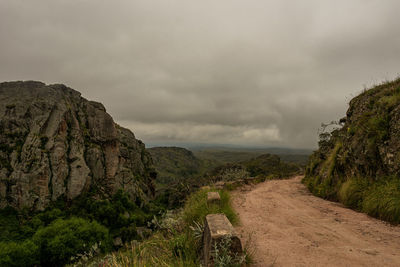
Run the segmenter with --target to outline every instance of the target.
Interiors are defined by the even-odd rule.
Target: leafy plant
[[[242,266],[246,259],[246,256],[235,253],[232,253],[231,249],[232,243],[232,236],[228,235],[227,235],[223,237],[219,243],[215,243],[214,245],[214,249],[212,252],[213,256],[214,264],[215,267],[238,267]]]

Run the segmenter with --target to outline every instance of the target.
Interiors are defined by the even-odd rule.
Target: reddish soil
[[[272,180],[250,187],[243,187],[233,193],[233,204],[240,217],[241,225],[236,229],[244,244],[248,243],[248,247],[253,252],[254,266],[393,266],[400,266],[400,227],[391,225],[358,212],[345,208],[341,204],[327,201],[311,195],[301,181],[302,177],[298,176],[287,180]]]

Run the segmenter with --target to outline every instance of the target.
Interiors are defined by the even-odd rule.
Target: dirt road
[[[310,195],[304,185],[300,182],[302,177],[297,177],[287,180],[278,180],[268,181],[249,188],[243,188],[233,193],[233,204],[235,209],[239,214],[241,225],[236,229],[245,244],[250,239],[250,249],[254,249],[255,266],[400,266],[400,227],[391,225],[346,208],[340,204],[324,200]]]

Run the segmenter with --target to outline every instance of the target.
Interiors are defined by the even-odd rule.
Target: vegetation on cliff
[[[84,99],[78,92],[63,85],[46,85],[40,82],[0,82],[0,266],[59,266],[72,262],[85,255],[109,251],[113,245],[113,240],[117,238],[116,244],[142,238],[148,223],[165,208],[153,204],[155,174],[152,164],[151,156],[146,152],[144,144],[129,130],[117,125],[102,104]]]
[[[306,169],[306,176],[303,180],[313,194],[328,199],[342,202],[347,206],[366,213],[372,216],[394,223],[400,223],[400,78],[391,82],[387,82],[365,91],[350,101],[350,105],[345,118],[341,119],[337,125],[341,126],[331,132],[322,133],[320,137],[319,149],[312,154]]]

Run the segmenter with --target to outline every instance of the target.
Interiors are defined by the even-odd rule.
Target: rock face
[[[63,85],[46,85],[40,82],[30,81],[26,82],[0,82],[0,208],[10,205],[16,208],[26,207],[35,210],[44,209],[49,203],[62,197],[67,200],[71,200],[82,194],[91,190],[103,198],[115,193],[118,189],[122,189],[129,193],[133,199],[138,198],[148,200],[154,193],[153,182],[155,174],[153,170],[151,157],[145,150],[144,144],[135,138],[134,134],[129,130],[121,127],[115,123],[102,104],[84,99],[80,93]]]
[[[351,178],[368,179],[372,181],[377,181],[389,176],[399,177],[400,173],[400,79],[380,85],[368,90],[351,100],[350,105],[345,118],[339,121],[341,128],[335,130],[330,133],[325,133],[320,136],[319,149],[311,156],[306,171],[306,177],[304,181],[313,193],[326,198],[335,200],[340,184]]]

